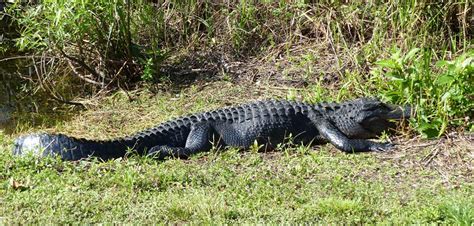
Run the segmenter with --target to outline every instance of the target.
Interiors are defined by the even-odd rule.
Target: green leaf
[[[464,68],[465,68],[470,65],[470,66],[474,66],[474,63],[471,63],[474,61],[474,57],[470,57],[466,59],[461,63],[461,67]]]
[[[390,91],[383,93],[382,97],[383,96],[388,102],[390,102],[394,103],[399,102],[400,98],[401,100],[402,93],[398,91]]]
[[[398,60],[402,59],[400,57],[401,53],[401,49],[395,48],[391,50],[393,51],[392,52],[391,59]]]
[[[426,138],[433,138],[438,136],[440,131],[438,128],[437,124],[435,123],[422,122],[418,128],[418,131]]]
[[[415,48],[411,50],[405,55],[403,60],[404,62],[413,58],[413,56],[421,49],[417,48]]]
[[[408,68],[404,71],[407,72],[405,73],[412,74],[416,72],[416,68],[412,67]]]
[[[391,71],[391,72],[386,73],[385,75],[393,80],[404,81],[405,79],[405,77],[401,74],[400,73]]]
[[[400,69],[400,68],[396,61],[392,59],[384,59],[386,60],[381,60],[376,62],[375,64],[380,66],[385,67],[392,69]]]
[[[448,122],[446,121],[442,121],[441,126],[441,128],[440,128],[437,136],[438,138],[442,136],[446,130],[448,126]]]
[[[436,84],[439,85],[444,85],[452,83],[455,79],[453,76],[446,74],[444,74],[440,76],[436,79]]]
[[[449,91],[445,93],[444,93],[441,98],[442,101],[445,102],[451,97],[452,93],[453,92]]]
[[[438,67],[444,67],[448,65],[453,64],[452,62],[444,60],[441,60],[437,62],[436,65]]]

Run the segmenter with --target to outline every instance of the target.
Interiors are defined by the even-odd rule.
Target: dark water
[[[19,87],[21,85],[20,80],[15,73],[17,66],[15,62],[1,61],[0,64],[0,129],[4,129],[9,126],[12,122],[12,118],[16,103],[16,87]]]
[[[56,117],[55,114],[64,114],[55,110],[58,106],[52,106],[49,95],[40,89],[38,83],[31,83],[32,79],[36,77],[33,62],[38,63],[38,60],[34,61],[29,57],[33,53],[21,52],[15,47],[15,39],[19,37],[19,28],[8,16],[0,11],[0,130],[6,133],[10,133],[15,131],[19,124],[24,124],[18,128],[22,128],[47,124],[52,118]],[[0,0],[0,7],[6,0]]]
[[[14,46],[13,38],[17,37],[17,33],[15,29],[11,24],[11,22],[7,16],[3,14],[4,8],[6,3],[5,0],[0,0],[0,129],[11,121],[15,103],[15,96],[14,87],[19,86],[19,79],[14,79],[19,76],[15,73],[21,64],[20,60],[7,60],[17,54],[10,51],[15,48],[9,48]]]
[[[76,106],[72,107],[61,102],[52,100],[50,93],[42,89],[38,82],[35,78],[37,78],[31,58],[23,58],[19,53],[5,57],[0,55],[0,129],[3,133],[10,134],[24,131],[37,126],[42,127],[53,126],[60,121],[66,121],[70,119],[72,115],[78,112],[81,108]],[[57,86],[57,83],[51,85]]]
[[[34,104],[32,100],[29,96],[35,91],[29,87],[27,90],[27,80],[23,78],[31,78],[31,60],[22,58],[18,58],[19,54],[15,53],[6,54],[0,55],[0,130],[2,130],[9,133],[13,131],[16,126],[15,121],[19,112],[29,111]]]

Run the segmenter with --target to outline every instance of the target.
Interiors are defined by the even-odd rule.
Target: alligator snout
[[[393,119],[398,120],[409,119],[412,115],[411,110],[412,112],[412,107],[409,105],[402,106],[396,105],[387,104],[387,105],[391,110],[392,111],[388,112],[385,118],[388,119]]]

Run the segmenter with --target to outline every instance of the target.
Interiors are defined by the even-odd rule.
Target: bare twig
[[[96,71],[91,68],[81,60],[78,59],[74,57],[68,55],[60,48],[58,48],[62,55],[68,59],[78,64],[90,73],[97,78],[100,78],[100,76]]]
[[[45,82],[46,80],[44,76],[43,78],[43,74],[47,74],[51,73],[52,70],[48,70],[46,69],[45,58],[42,58],[40,63],[40,67],[38,68],[36,63],[34,59],[33,58],[33,63],[38,80],[40,88],[46,91],[47,94],[53,99],[59,102],[67,104],[79,106],[83,106],[83,104],[82,103],[66,100],[61,96],[57,95],[57,94],[54,89]]]
[[[38,56],[34,55],[30,55],[28,56],[18,56],[10,57],[2,59],[0,59],[0,62],[8,61],[10,60],[21,59],[36,58],[41,58],[39,59],[46,58],[54,58],[54,57]]]
[[[426,162],[424,163],[424,167],[427,167],[431,162],[438,154],[440,150],[441,149],[436,147],[434,148],[433,148],[431,153],[429,154],[430,156]]]
[[[106,85],[100,90],[99,91],[95,96],[97,97],[98,96],[112,84],[120,74],[124,67],[127,65],[128,61],[125,61],[114,76],[107,85]]]
[[[72,64],[71,60],[68,59],[68,63],[71,69],[76,76],[83,80],[87,82],[95,85],[102,86],[102,84],[101,83],[94,80],[93,80],[81,75],[77,70],[75,66]]]

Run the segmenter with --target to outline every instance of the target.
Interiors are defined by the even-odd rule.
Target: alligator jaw
[[[403,106],[394,105],[390,104],[385,104],[392,110],[385,115],[383,115],[384,119],[390,120],[390,119],[394,120],[398,120],[409,119],[411,116],[411,106],[407,105]]]

